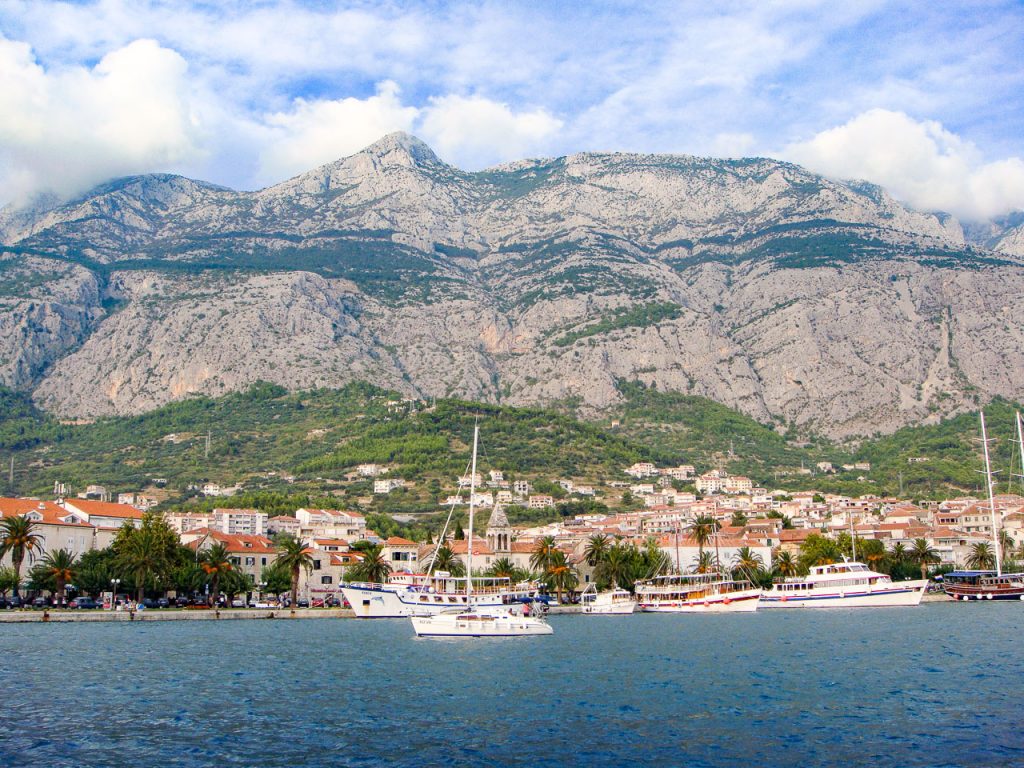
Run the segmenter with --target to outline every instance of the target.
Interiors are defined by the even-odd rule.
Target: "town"
[[[473,542],[475,573],[535,579],[557,591],[577,592],[601,580],[600,564],[594,556],[595,541],[660,551],[666,570],[687,574],[713,568],[757,570],[765,579],[793,574],[790,570],[813,537],[858,546],[863,560],[876,568],[900,562],[933,574],[959,567],[992,568],[993,512],[988,498],[962,497],[914,503],[898,498],[872,496],[850,497],[813,491],[789,491],[755,487],[750,479],[715,469],[698,475],[691,465],[659,467],[650,462],[636,462],[596,486],[559,478],[555,483],[563,500],[613,500],[619,509],[564,517],[555,512],[556,500],[552,494],[536,493],[528,480],[508,481],[500,469],[452,478],[456,491],[444,498],[444,507],[455,512],[454,522],[422,541],[373,531],[363,513],[349,510],[297,508],[293,514],[271,514],[255,509],[232,508],[151,510],[157,500],[140,493],[121,493],[113,503],[106,488],[90,486],[78,496],[60,495],[54,499],[0,498],[2,560],[0,564],[0,600],[12,605],[8,593],[31,594],[40,606],[74,593],[104,598],[108,606],[118,602],[119,573],[108,572],[109,585],[94,577],[80,585],[72,575],[58,595],[44,588],[47,553],[62,552],[71,563],[112,547],[125,527],[139,529],[147,519],[158,519],[174,533],[180,546],[194,553],[196,564],[215,547],[235,578],[220,585],[236,605],[248,606],[292,589],[300,606],[341,604],[339,586],[350,580],[386,580],[391,573],[464,570],[468,543],[459,521],[471,497],[481,520]],[[1013,559],[1024,536],[1024,496],[1003,494],[992,499],[1004,560]],[[149,578],[138,592],[142,601],[174,594],[181,603],[210,600],[210,584],[191,576],[184,580]],[[295,584],[272,578],[284,541],[300,542],[304,557]],[[374,479],[374,493],[386,493],[403,485],[402,479],[387,479],[387,465],[365,464],[356,467],[355,476]],[[2,537],[16,517],[31,524],[35,539],[26,552]],[[506,509],[548,510],[555,519],[545,523],[510,524]],[[552,584],[537,551],[555,550],[569,577]],[[221,488],[205,488],[212,495],[221,495]]]

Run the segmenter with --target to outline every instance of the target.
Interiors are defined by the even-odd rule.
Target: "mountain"
[[[592,417],[623,401],[622,381],[716,399],[761,421],[841,437],[887,432],[963,411],[997,395],[1018,400],[1024,393],[1024,327],[1011,310],[1024,290],[1024,261],[1013,245],[1013,221],[985,234],[963,229],[953,218],[910,210],[871,184],[833,182],[792,164],[762,158],[723,160],[674,155],[590,154],[520,161],[473,174],[450,167],[415,137],[394,133],[354,155],[257,192],[238,192],[176,176],[152,175],[115,180],[67,203],[0,217],[5,242],[0,267],[0,384],[30,392],[42,407],[68,417],[138,413],[193,393],[217,395],[266,379],[296,390],[362,380],[417,396],[453,396],[512,404],[567,403]]]

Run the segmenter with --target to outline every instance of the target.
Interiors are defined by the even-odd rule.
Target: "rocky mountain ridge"
[[[591,415],[615,404],[623,378],[710,397],[767,422],[790,423],[839,437],[885,431],[962,410],[994,395],[1021,398],[1024,328],[1012,313],[1015,296],[1024,295],[1024,262],[1019,258],[1012,219],[986,232],[963,228],[949,217],[911,211],[871,184],[833,182],[790,164],[764,159],[724,160],[668,155],[590,154],[522,161],[471,174],[444,164],[417,138],[394,133],[361,152],[263,190],[247,194],[174,176],[154,175],[115,180],[67,204],[0,219],[5,245],[0,267],[0,383],[33,392],[40,405],[69,416],[137,412],[194,392],[220,394],[266,378],[295,390],[363,379],[418,395],[453,395],[518,404],[567,400]]]

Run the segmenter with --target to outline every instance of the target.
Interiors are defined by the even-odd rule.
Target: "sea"
[[[509,639],[416,639],[408,620],[282,620],[43,624],[0,624],[0,766],[627,766],[1024,766],[1024,604],[933,603],[907,609],[781,610],[739,615],[552,616],[553,636]]]

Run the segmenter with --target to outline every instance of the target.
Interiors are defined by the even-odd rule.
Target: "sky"
[[[0,0],[0,202],[22,202],[41,192],[73,195],[114,176],[169,171],[239,189],[261,188],[358,151],[391,131],[407,131],[427,142],[444,161],[470,171],[518,159],[593,151],[681,153],[724,157],[765,156],[796,162],[829,177],[873,181],[914,207],[979,221],[1024,208],[1024,7],[1020,0],[961,2],[861,0],[573,2],[169,2]]]

